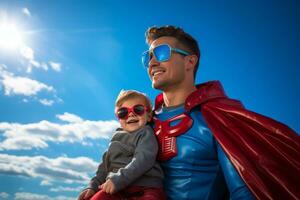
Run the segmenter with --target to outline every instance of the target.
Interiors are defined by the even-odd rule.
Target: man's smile
[[[163,74],[165,71],[166,73],[166,70],[162,68],[153,68],[151,71],[151,76],[153,77]]]

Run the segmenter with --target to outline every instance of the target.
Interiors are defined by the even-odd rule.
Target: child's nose
[[[135,116],[135,113],[132,111],[130,111],[128,115],[129,116]]]

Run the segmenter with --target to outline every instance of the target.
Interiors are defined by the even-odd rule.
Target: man
[[[172,26],[150,27],[146,33],[146,40],[150,47],[143,55],[142,59],[144,66],[148,68],[148,72],[154,88],[163,91],[156,99],[155,106],[154,129],[160,145],[159,158],[165,173],[164,186],[169,199],[224,199],[228,188],[230,199],[272,199],[276,198],[283,199],[300,198],[298,189],[300,173],[300,138],[293,130],[282,124],[264,116],[246,110],[240,102],[229,98],[225,94],[221,85],[218,81],[214,81],[198,85],[194,83],[200,56],[200,51],[196,40],[179,28]]]

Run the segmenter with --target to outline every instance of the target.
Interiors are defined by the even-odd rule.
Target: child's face
[[[146,125],[147,122],[150,121],[150,117],[148,112],[146,110],[142,115],[138,115],[133,112],[129,112],[127,117],[126,117],[123,119],[119,119],[121,126],[125,131],[129,132],[133,132],[137,130]],[[125,101],[120,107],[117,107],[117,109],[124,107],[132,108],[136,105],[145,105],[145,103],[142,99],[136,98],[132,99],[130,99]]]

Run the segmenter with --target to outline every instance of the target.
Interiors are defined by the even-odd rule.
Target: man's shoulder
[[[223,98],[219,98],[207,101],[203,106],[208,106],[206,105],[213,106],[224,106],[222,105],[227,106],[232,106],[234,108],[241,108],[245,109],[245,108],[242,103],[241,101],[235,99],[227,98],[229,97],[225,97]]]
[[[211,104],[216,105],[214,104],[223,105],[227,105],[239,108],[244,108],[242,103],[238,100],[229,98],[226,94],[221,83],[218,81],[211,81],[196,85],[197,90],[191,93],[187,98],[185,102],[185,110],[188,112],[192,109],[198,106],[204,107],[207,104]]]

